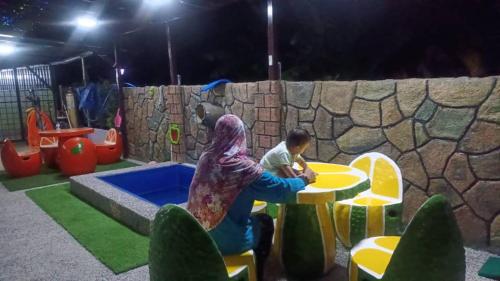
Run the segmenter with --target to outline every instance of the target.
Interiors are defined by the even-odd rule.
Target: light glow
[[[9,55],[13,53],[14,53],[15,49],[13,45],[8,44],[4,44],[0,43],[0,55],[3,56]]]
[[[125,69],[121,68],[120,70],[120,74],[123,75],[124,75],[125,71]]]
[[[88,29],[91,29],[96,27],[98,23],[97,19],[87,16],[83,16],[78,18],[77,17],[76,24],[80,27]]]
[[[145,0],[145,3],[152,6],[159,6],[167,4],[169,4],[173,1],[171,0]]]
[[[0,37],[9,38],[14,38],[15,36],[10,35],[6,34],[0,34]]]
[[[268,4],[267,9],[267,15],[270,19],[272,17],[273,13],[273,8],[272,4]]]

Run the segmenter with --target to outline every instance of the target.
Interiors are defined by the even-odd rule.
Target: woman
[[[187,209],[194,215],[215,241],[223,255],[239,254],[253,248],[257,261],[257,272],[258,280],[263,280],[263,265],[270,251],[274,228],[272,218],[264,214],[250,216],[254,200],[259,200],[277,203],[292,203],[296,201],[296,193],[304,188],[310,182],[314,181],[314,174],[308,170],[299,178],[278,178],[263,170],[261,166],[246,156],[246,140],[243,122],[236,115],[224,115],[217,121],[212,144],[204,151],[199,160],[190,188]]]

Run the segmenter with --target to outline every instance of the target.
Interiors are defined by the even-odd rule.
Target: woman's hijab
[[[242,190],[244,188],[262,175],[263,171],[262,167],[252,160],[247,157],[246,152],[247,148],[244,125],[242,121],[235,115],[223,115],[217,122],[215,128],[214,137],[211,144],[202,154],[198,162],[195,174],[190,186],[187,209],[195,216],[205,229],[210,230],[214,228],[222,221],[231,205]]]

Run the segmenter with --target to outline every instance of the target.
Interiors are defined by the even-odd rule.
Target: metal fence
[[[50,67],[49,65],[34,65],[36,66],[21,67],[14,69],[4,69],[0,70],[0,139],[8,138],[14,140],[20,140],[25,139],[26,125],[26,110],[32,106],[32,102],[27,99],[30,90],[33,90],[35,94],[40,98],[41,107],[43,111],[50,115],[53,121],[55,118],[55,104],[54,95],[52,91],[52,85]]]

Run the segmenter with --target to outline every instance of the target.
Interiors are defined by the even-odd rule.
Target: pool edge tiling
[[[171,162],[134,167],[111,171],[102,172],[72,177],[70,179],[70,187],[73,194],[110,216],[138,232],[145,235],[149,235],[150,230],[150,226],[159,207],[153,204],[143,200],[129,193],[125,192],[106,182],[98,178],[98,177],[115,175],[130,172],[160,168],[179,164],[195,168],[191,164]]]

